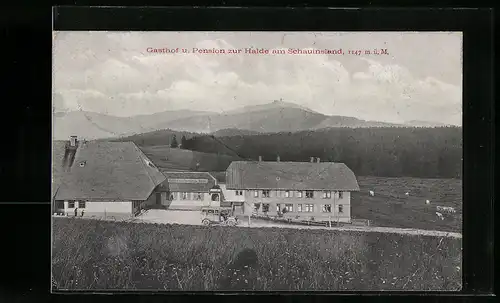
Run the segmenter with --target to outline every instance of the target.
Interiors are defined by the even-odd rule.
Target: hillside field
[[[399,234],[354,231],[302,230],[269,228],[213,227],[178,225],[164,225],[124,222],[113,222],[68,218],[53,218],[52,290],[101,290],[105,289],[210,291],[215,290],[375,290],[461,290],[461,239],[444,237],[403,235]]]
[[[351,207],[352,217],[371,220],[373,225],[404,228],[410,228],[456,232],[462,233],[462,180],[456,179],[436,179],[368,177],[361,176],[357,177],[361,192],[352,192]],[[444,214],[444,220],[439,219],[436,214],[436,206],[447,206],[455,208],[456,214]],[[374,196],[369,195],[370,190],[374,191]],[[426,199],[430,200],[430,204],[425,204]],[[404,195],[409,192],[409,196]]]
[[[222,171],[226,169],[232,161],[241,160],[237,157],[228,155],[221,155],[187,150],[176,148],[172,148],[167,145],[157,145],[155,146],[140,146],[140,148],[149,159],[158,167],[163,170],[180,171],[184,171],[188,170],[193,171],[197,170],[200,171]],[[199,167],[197,168],[197,163],[199,163]]]

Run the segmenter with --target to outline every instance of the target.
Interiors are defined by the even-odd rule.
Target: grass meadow
[[[176,148],[171,148],[166,145],[158,145],[154,146],[144,146],[140,148],[148,158],[158,167],[164,170],[179,171],[222,171],[226,169],[232,161],[241,160],[237,157],[226,155],[220,155],[193,151]]]
[[[301,290],[354,290],[416,290],[437,291],[461,289],[461,239],[427,236],[318,230],[304,230],[273,228],[215,227],[176,225],[166,225],[67,218],[53,218],[52,290],[134,290],[231,291],[254,290],[258,291]]]
[[[368,219],[376,226],[436,230],[462,233],[462,179],[430,179],[405,177],[399,178],[357,176],[361,191],[352,193],[351,202],[351,214],[353,218]],[[456,214],[443,213],[444,219],[439,219],[436,214],[436,206],[446,206],[455,208]],[[374,196],[369,195],[370,190],[374,191]],[[430,204],[425,203],[426,199],[430,200]],[[408,192],[408,197],[404,194]]]

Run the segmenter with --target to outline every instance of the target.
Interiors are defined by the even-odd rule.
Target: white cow
[[[436,214],[438,217],[439,218],[442,220],[444,220],[444,218],[442,214],[443,213],[437,212],[436,213]]]
[[[456,213],[455,209],[452,207],[440,207],[440,211],[441,210],[445,212],[452,213]]]
[[[369,191],[370,196],[374,196],[374,191]]]

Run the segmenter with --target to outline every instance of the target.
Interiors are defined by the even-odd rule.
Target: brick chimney
[[[262,162],[262,156],[259,156],[258,159],[259,162]]]
[[[69,142],[66,143],[65,148],[65,152],[63,160],[63,166],[65,171],[69,171],[69,170],[72,166],[74,161],[76,152],[79,144],[77,138],[77,136],[70,136]]]
[[[320,158],[318,156],[317,161],[317,163],[320,163]]]
[[[280,162],[280,157],[281,156],[277,155],[277,162]]]
[[[314,161],[314,157],[310,157],[310,162],[313,163]]]
[[[75,135],[71,136],[70,137],[70,146],[72,147],[76,147],[77,140],[77,136],[73,136]]]

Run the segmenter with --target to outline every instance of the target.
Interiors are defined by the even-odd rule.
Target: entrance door
[[[161,205],[161,193],[159,192],[157,193],[156,194],[156,205]]]

